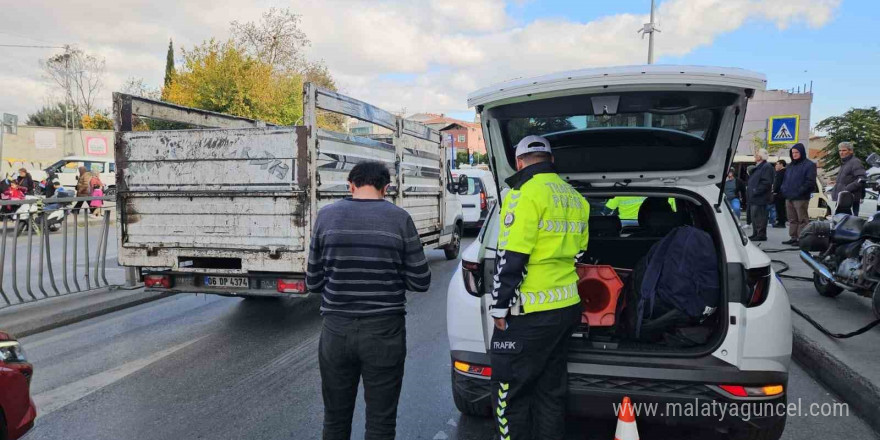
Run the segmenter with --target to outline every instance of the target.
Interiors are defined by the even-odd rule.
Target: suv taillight
[[[481,211],[486,210],[487,206],[487,197],[485,191],[481,190],[480,195],[480,207]]]
[[[475,297],[479,297],[483,295],[483,281],[481,264],[462,260],[462,273],[465,287],[468,293]]]
[[[766,299],[769,292],[771,271],[769,266],[760,268],[746,270],[746,277],[748,292],[750,295],[746,307],[755,307],[763,304]]]

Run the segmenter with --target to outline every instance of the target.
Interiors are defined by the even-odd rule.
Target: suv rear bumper
[[[711,357],[694,359],[680,359],[676,366],[635,366],[627,363],[589,364],[570,358],[568,368],[568,389],[567,412],[575,416],[602,418],[615,418],[615,405],[619,405],[625,395],[638,405],[637,420],[672,425],[687,425],[713,428],[723,431],[751,426],[759,429],[770,428],[786,417],[787,394],[760,398],[741,398],[731,395],[720,389],[718,385],[762,386],[781,383],[787,391],[788,373],[773,371],[742,371]],[[455,371],[456,375],[453,385],[460,394],[473,401],[490,396],[490,380]],[[453,351],[452,359],[479,365],[490,365],[489,354]]]

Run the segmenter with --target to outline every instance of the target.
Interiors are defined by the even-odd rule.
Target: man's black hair
[[[391,183],[390,174],[389,170],[383,163],[375,161],[366,161],[358,164],[351,170],[348,177],[348,181],[352,183],[356,187],[361,187],[367,185],[373,186],[378,190],[382,190],[387,185]]]
[[[542,152],[532,152],[523,154],[518,157],[521,160],[528,162],[535,162],[550,161],[552,158],[552,154],[546,152]]]
[[[788,164],[787,163],[785,160],[781,160],[781,159],[777,161],[777,164],[782,164],[783,168],[784,167]]]

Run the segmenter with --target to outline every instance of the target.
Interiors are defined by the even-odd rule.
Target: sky
[[[231,20],[256,21],[268,7],[288,7],[302,16],[302,28],[312,42],[306,57],[325,62],[343,93],[395,112],[435,112],[473,120],[473,110],[466,105],[466,94],[499,81],[582,68],[646,63],[647,41],[636,32],[648,19],[650,0],[263,0],[170,0],[95,2],[91,0],[0,0],[0,44],[61,46],[69,43],[106,59],[107,73],[100,106],[111,108],[110,94],[130,78],[140,78],[155,88],[162,82],[168,38],[173,38],[176,48],[189,47],[211,38],[226,40]],[[655,63],[742,67],[767,74],[770,89],[792,89],[813,83],[814,99],[811,118],[814,123],[852,108],[880,105],[880,90],[875,81],[880,64],[880,40],[874,27],[880,16],[880,3],[875,0],[658,0]],[[21,120],[57,95],[41,72],[39,62],[61,51],[57,49],[0,47],[0,112],[18,114]]]

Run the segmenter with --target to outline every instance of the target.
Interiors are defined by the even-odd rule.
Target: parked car
[[[114,194],[116,186],[116,165],[113,160],[86,156],[68,156],[54,163],[43,170],[38,171],[34,171],[33,176],[36,181],[44,180],[51,173],[55,173],[62,186],[66,188],[75,188],[79,177],[79,167],[84,166],[91,172],[98,175],[102,182],[107,188],[107,195]]]
[[[462,192],[459,196],[462,206],[464,225],[465,228],[481,228],[484,222],[490,206],[497,201],[498,194],[493,175],[491,172],[477,168],[466,167],[462,166],[462,168],[452,171],[453,179],[457,180],[461,174],[467,177],[467,189]]]
[[[664,217],[640,212],[640,227],[647,230],[678,225],[695,226],[712,236],[718,258],[720,295],[718,308],[699,327],[707,338],[690,346],[678,346],[673,339],[650,342],[632,341],[616,335],[613,327],[592,329],[586,337],[572,339],[568,357],[568,410],[576,415],[611,418],[613,405],[628,395],[634,402],[664,405],[700,402],[732,405],[786,403],[792,342],[791,317],[787,293],[771,267],[769,257],[747,240],[719,190],[743,123],[749,96],[766,86],[765,76],[738,69],[654,65],[583,70],[505,83],[472,93],[468,100],[482,119],[492,168],[500,183],[514,173],[514,145],[525,135],[537,134],[546,137],[553,146],[556,170],[591,202],[622,195],[662,198],[661,203],[645,203],[641,209],[670,209],[665,198],[676,198],[676,213]],[[462,253],[462,263],[448,285],[447,318],[453,396],[457,408],[465,414],[489,416],[491,409],[489,386],[492,367],[488,347],[495,329],[489,313],[499,227],[499,207],[494,207],[477,239]],[[625,233],[618,218],[591,209],[589,247],[581,260],[613,267],[618,274],[632,270],[661,237],[652,233]],[[694,424],[732,433],[734,438],[779,439],[784,428],[786,415],[763,413],[748,420],[736,417],[639,416],[641,421],[675,424]]]
[[[36,417],[36,408],[30,394],[30,384],[34,368],[27,361],[24,353],[19,342],[7,333],[0,332],[0,411],[0,439],[7,440],[15,440],[21,437],[32,428]]]

